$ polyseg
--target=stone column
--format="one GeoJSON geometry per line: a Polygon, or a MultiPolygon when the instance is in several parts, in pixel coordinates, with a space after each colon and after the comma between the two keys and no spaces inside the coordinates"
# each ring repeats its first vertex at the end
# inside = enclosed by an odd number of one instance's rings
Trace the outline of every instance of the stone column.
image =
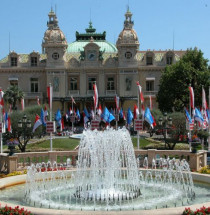
{"type": "Polygon", "coordinates": [[[49,158],[49,160],[52,164],[55,160],[57,163],[57,152],[55,151],[50,151],[48,152],[49,158]]]}
{"type": "Polygon", "coordinates": [[[156,156],[156,149],[148,149],[148,164],[150,168],[152,165],[152,161],[154,157],[155,160],[156,156]]]}
{"type": "Polygon", "coordinates": [[[10,173],[16,171],[17,171],[17,156],[8,156],[8,173],[10,173]]]}

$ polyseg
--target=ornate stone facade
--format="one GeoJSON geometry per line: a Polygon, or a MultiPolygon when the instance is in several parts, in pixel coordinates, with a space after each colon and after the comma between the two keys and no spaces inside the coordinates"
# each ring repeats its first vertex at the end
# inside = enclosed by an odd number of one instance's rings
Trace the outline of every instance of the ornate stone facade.
{"type": "Polygon", "coordinates": [[[125,15],[124,28],[120,33],[116,45],[106,41],[106,32],[101,33],[96,33],[96,29],[94,29],[91,22],[85,33],[76,32],[76,41],[67,44],[65,36],[59,27],[56,14],[51,10],[49,14],[49,20],[47,24],[48,28],[44,34],[42,45],[42,52],[41,54],[34,51],[28,54],[19,54],[14,51],[0,61],[0,85],[4,90],[11,84],[17,84],[25,93],[25,105],[36,104],[37,95],[42,103],[47,102],[46,93],[46,87],[50,82],[53,86],[53,106],[54,112],[58,108],[65,112],[70,106],[70,97],[73,96],[76,102],[76,106],[81,110],[86,106],[93,107],[93,83],[96,81],[99,93],[99,102],[104,106],[115,108],[114,96],[118,94],[122,107],[126,109],[133,106],[137,101],[137,90],[136,81],[139,81],[143,89],[145,100],[145,106],[149,105],[149,97],[152,97],[154,107],[158,107],[156,100],[156,95],[158,91],[158,87],[161,74],[165,67],[178,61],[185,51],[180,51],[168,50],[164,51],[150,50],[145,51],[139,50],[139,40],[137,34],[133,28],[132,14],[128,9],[125,15]]]}

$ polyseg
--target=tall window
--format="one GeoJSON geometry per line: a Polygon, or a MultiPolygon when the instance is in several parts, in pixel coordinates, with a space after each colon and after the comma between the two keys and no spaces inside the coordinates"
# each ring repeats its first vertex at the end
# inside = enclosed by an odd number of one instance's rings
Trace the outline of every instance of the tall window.
{"type": "Polygon", "coordinates": [[[31,65],[32,67],[36,67],[37,65],[37,57],[31,57],[31,65]]]}
{"type": "Polygon", "coordinates": [[[147,81],[146,82],[146,91],[154,91],[154,80],[149,80],[147,81]]]}
{"type": "Polygon", "coordinates": [[[11,57],[11,66],[17,66],[17,57],[11,57]]]}
{"type": "Polygon", "coordinates": [[[13,86],[18,86],[18,80],[10,80],[10,85],[13,86]]]}
{"type": "Polygon", "coordinates": [[[107,82],[107,90],[115,90],[114,83],[114,77],[108,77],[107,82]]]}
{"type": "Polygon", "coordinates": [[[146,64],[149,65],[153,65],[153,60],[152,56],[147,56],[146,59],[146,64]]]}
{"type": "Polygon", "coordinates": [[[88,80],[88,90],[95,90],[93,88],[93,84],[96,82],[96,78],[94,77],[89,77],[88,80]]]}
{"type": "Polygon", "coordinates": [[[78,89],[77,83],[78,81],[78,78],[73,77],[71,78],[70,79],[70,90],[73,90],[71,91],[76,90],[78,89]]]}
{"type": "Polygon", "coordinates": [[[166,60],[167,65],[171,65],[173,61],[173,57],[172,56],[168,56],[167,55],[166,60]]]}
{"type": "Polygon", "coordinates": [[[38,78],[31,78],[30,82],[31,80],[31,92],[38,92],[38,78]]]}

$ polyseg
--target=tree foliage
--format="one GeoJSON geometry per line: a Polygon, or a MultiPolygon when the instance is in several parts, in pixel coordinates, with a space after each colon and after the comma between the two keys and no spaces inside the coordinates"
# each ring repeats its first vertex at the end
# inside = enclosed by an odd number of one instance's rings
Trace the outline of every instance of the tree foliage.
{"type": "Polygon", "coordinates": [[[190,83],[194,90],[195,100],[195,105],[200,106],[201,102],[202,85],[204,85],[206,92],[208,92],[208,88],[210,84],[210,69],[208,66],[208,60],[204,58],[201,50],[195,48],[187,50],[186,54],[175,64],[166,67],[161,77],[159,90],[157,96],[157,100],[159,104],[159,109],[162,111],[172,112],[173,111],[183,111],[184,107],[189,105],[189,88],[190,83]]]}
{"type": "Polygon", "coordinates": [[[38,114],[40,115],[42,107],[38,106],[35,106],[26,108],[25,109],[24,111],[15,111],[9,116],[11,117],[12,133],[11,133],[7,131],[4,135],[4,139],[5,141],[11,138],[17,138],[19,142],[19,144],[18,146],[21,152],[25,152],[26,148],[27,145],[30,139],[34,137],[32,136],[41,136],[43,132],[44,130],[45,132],[45,127],[43,126],[38,127],[34,133],[32,132],[36,114],[38,114]],[[31,126],[29,129],[28,127],[23,125],[22,129],[18,127],[18,122],[22,119],[24,115],[26,115],[28,120],[32,121],[31,122],[31,126]]]}
{"type": "Polygon", "coordinates": [[[24,98],[24,94],[22,90],[16,85],[13,85],[9,86],[7,90],[5,92],[4,96],[4,100],[8,103],[12,105],[12,109],[14,110],[18,110],[17,109],[16,105],[18,101],[21,102],[21,99],[24,98]]]}

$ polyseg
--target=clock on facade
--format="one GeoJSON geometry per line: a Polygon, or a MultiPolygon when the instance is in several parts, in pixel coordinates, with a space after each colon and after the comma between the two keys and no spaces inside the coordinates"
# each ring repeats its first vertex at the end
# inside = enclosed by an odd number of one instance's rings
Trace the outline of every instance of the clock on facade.
{"type": "Polygon", "coordinates": [[[52,58],[55,60],[57,60],[59,58],[59,54],[56,52],[52,54],[52,58]]]}
{"type": "Polygon", "coordinates": [[[92,61],[96,59],[96,52],[94,51],[88,51],[88,60],[91,60],[92,61]]]}

